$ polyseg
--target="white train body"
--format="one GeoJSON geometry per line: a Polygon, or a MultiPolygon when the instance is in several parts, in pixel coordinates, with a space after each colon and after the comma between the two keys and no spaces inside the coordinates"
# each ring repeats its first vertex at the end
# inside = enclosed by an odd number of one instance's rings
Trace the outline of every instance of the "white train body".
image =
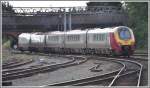
{"type": "Polygon", "coordinates": [[[56,32],[51,32],[47,34],[46,35],[46,47],[51,48],[60,48],[64,47],[64,43],[63,45],[64,41],[64,33],[59,31],[54,31],[56,32]]]}
{"type": "Polygon", "coordinates": [[[57,31],[51,32],[44,34],[40,33],[23,33],[19,35],[19,43],[18,41],[19,48],[20,50],[39,51],[52,52],[56,52],[79,53],[92,53],[105,54],[109,54],[112,52],[119,53],[117,54],[124,53],[124,49],[129,48],[132,53],[133,53],[135,40],[134,39],[134,35],[131,29],[127,27],[123,26],[118,26],[120,27],[103,28],[105,29],[96,28],[92,29],[80,30],[73,30],[65,32],[57,31]]]}
{"type": "Polygon", "coordinates": [[[99,48],[104,49],[102,48],[106,49],[105,48],[111,49],[110,42],[109,30],[108,32],[109,29],[100,29],[96,28],[98,29],[90,30],[88,32],[88,37],[87,41],[88,39],[87,46],[90,48],[95,48],[95,49],[99,48]]]}
{"type": "Polygon", "coordinates": [[[18,40],[18,47],[19,47],[23,50],[28,50],[28,48],[30,44],[30,35],[32,34],[27,33],[23,33],[19,35],[18,40]]]}
{"type": "Polygon", "coordinates": [[[86,48],[86,31],[78,30],[74,30],[66,32],[65,37],[65,45],[66,47],[64,48],[76,48],[77,49],[86,48]]]}

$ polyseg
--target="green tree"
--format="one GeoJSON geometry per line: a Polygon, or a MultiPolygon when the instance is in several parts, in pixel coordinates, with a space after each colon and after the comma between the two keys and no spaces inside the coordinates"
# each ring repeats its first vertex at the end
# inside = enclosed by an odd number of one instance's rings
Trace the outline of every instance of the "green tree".
{"type": "Polygon", "coordinates": [[[148,48],[148,3],[146,2],[126,2],[125,5],[129,18],[128,22],[128,26],[133,29],[135,36],[136,40],[136,44],[137,48],[144,48],[144,49],[148,48]]]}
{"type": "Polygon", "coordinates": [[[113,6],[122,7],[122,6],[121,2],[89,2],[88,1],[87,6],[113,6]]]}
{"type": "Polygon", "coordinates": [[[2,2],[2,10],[4,11],[8,11],[9,12],[14,13],[13,7],[7,2],[2,2]]]}

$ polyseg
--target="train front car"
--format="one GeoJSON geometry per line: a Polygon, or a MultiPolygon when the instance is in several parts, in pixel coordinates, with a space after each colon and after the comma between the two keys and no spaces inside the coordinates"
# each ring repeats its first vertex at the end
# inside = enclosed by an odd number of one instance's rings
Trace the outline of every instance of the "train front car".
{"type": "Polygon", "coordinates": [[[23,51],[21,52],[25,51],[29,51],[28,50],[30,43],[30,38],[31,34],[29,33],[23,33],[19,35],[18,38],[18,50],[23,51]]]}
{"type": "Polygon", "coordinates": [[[124,26],[121,26],[113,28],[115,29],[114,33],[111,37],[112,39],[110,40],[114,40],[116,41],[111,41],[112,47],[113,49],[114,47],[117,52],[114,52],[120,55],[126,56],[130,57],[129,56],[133,54],[135,47],[135,40],[133,32],[130,28],[124,26]]]}

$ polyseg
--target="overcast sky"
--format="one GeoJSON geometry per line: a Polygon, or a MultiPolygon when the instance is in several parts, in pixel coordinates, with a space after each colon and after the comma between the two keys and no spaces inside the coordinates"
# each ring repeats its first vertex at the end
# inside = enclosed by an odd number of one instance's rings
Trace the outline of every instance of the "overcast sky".
{"type": "Polygon", "coordinates": [[[82,6],[86,6],[86,3],[90,1],[9,1],[10,5],[12,5],[14,7],[67,7],[82,6]]]}

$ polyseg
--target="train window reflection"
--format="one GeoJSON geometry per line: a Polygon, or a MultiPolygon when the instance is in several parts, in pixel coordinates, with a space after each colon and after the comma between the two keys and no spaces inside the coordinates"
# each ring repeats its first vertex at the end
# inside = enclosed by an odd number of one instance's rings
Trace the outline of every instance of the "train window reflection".
{"type": "Polygon", "coordinates": [[[119,31],[119,35],[121,39],[126,40],[131,38],[131,35],[129,30],[127,29],[122,29],[119,31]]]}

